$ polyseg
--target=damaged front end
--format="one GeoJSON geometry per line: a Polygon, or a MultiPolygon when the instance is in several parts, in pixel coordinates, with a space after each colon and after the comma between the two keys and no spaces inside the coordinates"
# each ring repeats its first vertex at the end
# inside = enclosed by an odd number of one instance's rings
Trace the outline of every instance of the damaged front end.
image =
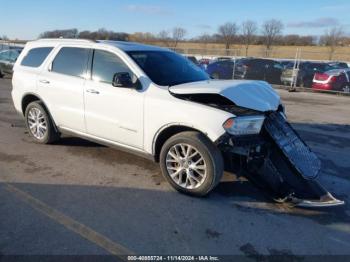
{"type": "Polygon", "coordinates": [[[194,85],[184,85],[172,87],[169,90],[175,97],[197,103],[203,104],[232,113],[235,117],[229,119],[222,125],[227,132],[217,141],[217,145],[223,154],[225,161],[225,170],[245,177],[257,186],[270,193],[275,201],[282,202],[291,202],[298,206],[309,207],[320,207],[341,205],[345,203],[335,198],[318,183],[317,178],[321,167],[321,163],[317,156],[313,153],[287,121],[278,95],[266,82],[258,81],[211,81],[194,85]]]}
{"type": "Polygon", "coordinates": [[[341,205],[345,203],[335,198],[326,190],[320,185],[317,179],[321,167],[321,163],[318,158],[303,141],[296,132],[286,120],[283,112],[282,110],[273,112],[266,112],[264,116],[264,120],[259,134],[253,135],[234,135],[227,133],[219,139],[218,146],[223,153],[225,160],[227,170],[243,176],[259,187],[263,189],[272,195],[273,199],[279,202],[291,202],[297,206],[308,207],[320,207],[341,205]]]}

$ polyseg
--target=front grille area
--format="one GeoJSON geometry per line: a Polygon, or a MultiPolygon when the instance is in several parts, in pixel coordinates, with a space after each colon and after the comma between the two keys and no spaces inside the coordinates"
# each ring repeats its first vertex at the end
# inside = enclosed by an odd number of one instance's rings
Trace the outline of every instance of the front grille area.
{"type": "Polygon", "coordinates": [[[317,156],[311,150],[302,140],[290,125],[281,114],[277,112],[273,112],[266,117],[264,125],[266,130],[282,151],[285,156],[289,159],[291,163],[296,169],[304,178],[309,180],[314,179],[317,177],[321,167],[321,163],[317,156]]]}

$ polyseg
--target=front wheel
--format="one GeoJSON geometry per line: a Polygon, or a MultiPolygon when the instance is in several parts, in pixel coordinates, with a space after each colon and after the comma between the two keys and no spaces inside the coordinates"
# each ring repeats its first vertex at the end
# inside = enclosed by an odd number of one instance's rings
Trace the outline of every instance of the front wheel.
{"type": "Polygon", "coordinates": [[[206,136],[198,132],[189,131],[180,133],[168,139],[162,147],[160,155],[160,165],[163,175],[173,188],[183,193],[195,196],[205,196],[219,183],[223,173],[223,160],[220,152],[206,136]]]}

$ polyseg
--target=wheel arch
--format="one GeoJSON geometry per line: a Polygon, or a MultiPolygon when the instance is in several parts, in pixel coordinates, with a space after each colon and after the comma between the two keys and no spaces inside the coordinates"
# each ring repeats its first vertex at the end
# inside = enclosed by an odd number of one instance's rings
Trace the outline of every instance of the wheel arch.
{"type": "Polygon", "coordinates": [[[56,132],[58,132],[58,129],[52,116],[49,109],[46,104],[40,96],[34,93],[27,93],[22,97],[21,104],[21,108],[23,116],[25,116],[25,112],[28,105],[33,102],[35,101],[39,101],[43,104],[42,105],[49,115],[51,119],[53,126],[56,132]]]}
{"type": "Polygon", "coordinates": [[[195,131],[201,133],[207,137],[208,137],[208,135],[195,127],[183,124],[171,124],[173,125],[168,125],[159,130],[156,135],[153,141],[153,150],[154,160],[159,163],[159,158],[161,149],[165,142],[171,137],[176,134],[187,131],[195,131]]]}

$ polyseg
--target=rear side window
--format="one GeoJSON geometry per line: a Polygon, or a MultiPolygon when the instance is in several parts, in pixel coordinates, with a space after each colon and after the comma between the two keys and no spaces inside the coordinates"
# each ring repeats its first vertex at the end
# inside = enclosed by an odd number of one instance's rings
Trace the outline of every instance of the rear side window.
{"type": "Polygon", "coordinates": [[[43,47],[39,48],[35,48],[31,49],[23,59],[21,63],[22,66],[35,67],[39,67],[44,61],[50,52],[52,51],[53,47],[43,47]]]}
{"type": "Polygon", "coordinates": [[[84,77],[85,72],[86,72],[89,55],[90,49],[83,48],[67,47],[63,47],[56,56],[52,64],[51,71],[54,72],[71,76],[84,77]]]}

